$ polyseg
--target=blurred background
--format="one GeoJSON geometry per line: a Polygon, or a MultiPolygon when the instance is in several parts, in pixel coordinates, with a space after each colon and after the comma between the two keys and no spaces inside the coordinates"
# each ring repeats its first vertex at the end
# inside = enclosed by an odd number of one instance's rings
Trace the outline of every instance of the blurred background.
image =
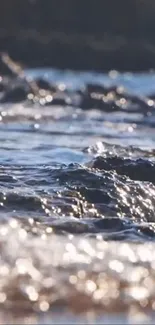
{"type": "Polygon", "coordinates": [[[15,60],[19,60],[24,64],[31,67],[38,66],[48,66],[64,68],[106,70],[112,69],[127,70],[146,70],[155,68],[155,0],[89,0],[27,0],[0,0],[0,51],[7,51],[15,60]]]}

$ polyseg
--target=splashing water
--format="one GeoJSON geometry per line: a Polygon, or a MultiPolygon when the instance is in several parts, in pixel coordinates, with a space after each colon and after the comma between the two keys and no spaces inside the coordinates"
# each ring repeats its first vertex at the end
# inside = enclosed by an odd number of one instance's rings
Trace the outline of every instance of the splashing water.
{"type": "Polygon", "coordinates": [[[154,284],[155,276],[155,148],[154,125],[155,121],[154,84],[154,74],[139,75],[112,73],[108,75],[65,72],[50,70],[43,70],[26,71],[28,75],[36,79],[40,88],[40,97],[35,96],[16,80],[2,79],[0,97],[0,207],[1,211],[0,228],[0,316],[3,322],[9,322],[11,316],[16,323],[15,313],[24,322],[42,323],[57,322],[60,317],[57,312],[68,322],[88,321],[94,319],[98,323],[117,323],[116,316],[120,323],[129,322],[130,318],[143,322],[149,322],[154,315],[155,303],[154,284]]]}

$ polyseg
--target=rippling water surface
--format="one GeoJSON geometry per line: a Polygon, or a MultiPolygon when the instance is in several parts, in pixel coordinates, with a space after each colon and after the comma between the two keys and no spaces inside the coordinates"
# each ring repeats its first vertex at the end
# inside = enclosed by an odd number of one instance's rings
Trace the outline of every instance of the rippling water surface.
{"type": "Polygon", "coordinates": [[[26,71],[27,75],[36,79],[39,85],[41,97],[37,98],[17,80],[5,81],[0,94],[0,246],[0,312],[1,322],[21,321],[27,323],[57,323],[62,321],[68,323],[88,322],[123,324],[131,321],[150,322],[154,320],[155,300],[155,164],[155,76],[153,72],[138,75],[129,73],[121,74],[113,71],[106,75],[101,74],[37,69],[37,70],[26,71]],[[14,94],[17,87],[21,87],[21,100],[14,94]]]}

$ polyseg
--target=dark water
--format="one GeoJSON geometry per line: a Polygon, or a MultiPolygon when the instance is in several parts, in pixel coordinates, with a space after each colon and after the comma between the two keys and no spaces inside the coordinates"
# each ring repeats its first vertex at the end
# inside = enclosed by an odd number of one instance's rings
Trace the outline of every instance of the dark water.
{"type": "Polygon", "coordinates": [[[0,223],[0,290],[1,322],[11,322],[13,316],[14,322],[36,323],[63,322],[77,323],[84,321],[102,323],[121,323],[133,321],[146,322],[153,322],[155,306],[155,184],[155,74],[151,72],[147,74],[120,74],[113,71],[108,75],[49,70],[41,70],[26,71],[27,75],[36,79],[43,78],[38,85],[43,89],[41,99],[35,98],[29,91],[16,98],[14,87],[22,88],[20,80],[12,81],[1,87],[0,123],[0,223]]]}

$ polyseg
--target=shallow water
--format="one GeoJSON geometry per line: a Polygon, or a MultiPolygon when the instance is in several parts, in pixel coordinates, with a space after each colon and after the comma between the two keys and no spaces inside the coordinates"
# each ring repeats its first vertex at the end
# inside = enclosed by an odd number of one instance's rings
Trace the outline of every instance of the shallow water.
{"type": "Polygon", "coordinates": [[[15,322],[44,323],[65,321],[77,323],[82,320],[90,322],[95,319],[96,323],[130,323],[131,319],[141,322],[153,322],[155,306],[154,282],[155,278],[155,136],[154,128],[155,124],[155,74],[151,72],[147,74],[123,74],[113,71],[106,75],[102,74],[38,69],[25,71],[27,75],[36,79],[40,77],[54,85],[55,89],[51,96],[40,102],[36,98],[33,102],[27,101],[13,102],[2,100],[0,106],[0,207],[1,211],[0,244],[1,257],[0,262],[0,289],[1,321],[8,323],[13,318],[15,322]],[[56,102],[52,101],[56,95],[56,102]],[[104,85],[104,89],[99,87],[104,85]]]}

